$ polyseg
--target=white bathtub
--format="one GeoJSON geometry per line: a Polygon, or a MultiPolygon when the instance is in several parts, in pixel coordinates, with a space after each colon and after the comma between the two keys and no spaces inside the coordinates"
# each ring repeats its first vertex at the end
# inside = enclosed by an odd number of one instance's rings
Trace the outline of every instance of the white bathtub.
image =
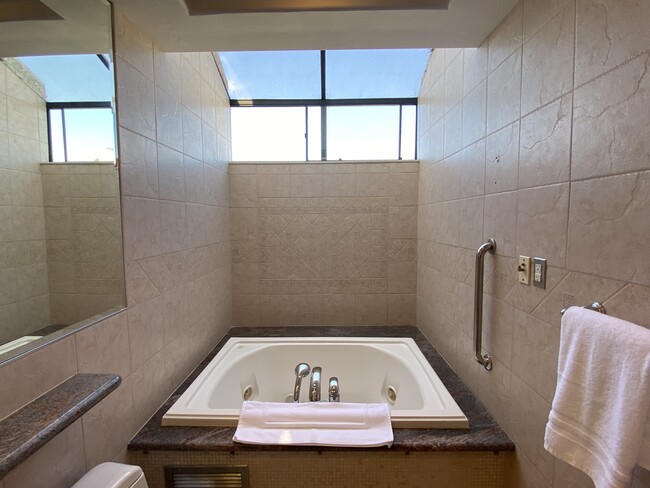
{"type": "MultiPolygon", "coordinates": [[[[387,403],[390,407],[393,427],[468,428],[467,419],[413,340],[409,338],[231,338],[163,417],[162,426],[235,426],[244,397],[248,400],[279,402],[289,401],[292,395],[295,378],[294,367],[304,361],[312,367],[322,366],[322,401],[328,401],[328,378],[335,376],[339,378],[341,402],[387,403]]],[[[303,379],[300,401],[307,401],[309,377],[303,379]]]]}

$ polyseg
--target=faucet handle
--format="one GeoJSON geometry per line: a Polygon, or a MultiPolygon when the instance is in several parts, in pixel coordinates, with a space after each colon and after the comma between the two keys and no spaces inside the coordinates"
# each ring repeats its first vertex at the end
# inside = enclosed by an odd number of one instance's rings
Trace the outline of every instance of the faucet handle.
{"type": "Polygon", "coordinates": [[[339,382],[337,377],[331,377],[329,381],[329,402],[340,402],[340,395],[339,382]]]}
{"type": "Polygon", "coordinates": [[[321,398],[321,381],[322,367],[314,367],[312,370],[309,395],[310,401],[319,402],[321,398]]]}
{"type": "Polygon", "coordinates": [[[295,373],[296,377],[295,382],[293,396],[293,403],[298,403],[300,394],[301,384],[301,379],[309,375],[310,371],[310,366],[306,363],[299,363],[295,369],[295,373]]]}

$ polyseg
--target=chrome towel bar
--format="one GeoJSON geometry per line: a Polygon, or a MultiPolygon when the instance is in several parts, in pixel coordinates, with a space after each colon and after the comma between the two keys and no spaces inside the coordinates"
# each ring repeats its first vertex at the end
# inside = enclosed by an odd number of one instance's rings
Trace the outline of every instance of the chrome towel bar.
{"type": "MultiPolygon", "coordinates": [[[[591,303],[591,304],[583,306],[582,308],[589,309],[603,314],[607,314],[607,312],[604,306],[600,303],[596,301],[595,301],[591,303]]],[[[563,316],[567,309],[565,308],[561,310],[561,316],[562,314],[563,316]]]]}
{"type": "Polygon", "coordinates": [[[474,317],[474,357],[476,361],[483,365],[486,370],[490,371],[492,368],[492,361],[489,354],[481,355],[482,333],[483,290],[484,258],[487,252],[494,254],[496,250],[496,242],[493,238],[489,238],[487,242],[481,245],[478,249],[476,254],[475,269],[474,317]]]}

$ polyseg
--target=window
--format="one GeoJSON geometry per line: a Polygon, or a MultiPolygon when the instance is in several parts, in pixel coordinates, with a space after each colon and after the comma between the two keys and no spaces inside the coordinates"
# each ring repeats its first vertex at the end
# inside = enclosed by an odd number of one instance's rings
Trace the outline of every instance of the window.
{"type": "Polygon", "coordinates": [[[112,105],[113,93],[113,76],[107,55],[97,55],[64,55],[23,57],[18,59],[45,85],[50,157],[51,162],[70,162],[115,161],[115,129],[112,105]]]}
{"type": "Polygon", "coordinates": [[[306,51],[220,53],[231,101],[233,161],[405,159],[416,159],[416,109],[419,86],[428,59],[429,49],[400,50],[306,51]]]}

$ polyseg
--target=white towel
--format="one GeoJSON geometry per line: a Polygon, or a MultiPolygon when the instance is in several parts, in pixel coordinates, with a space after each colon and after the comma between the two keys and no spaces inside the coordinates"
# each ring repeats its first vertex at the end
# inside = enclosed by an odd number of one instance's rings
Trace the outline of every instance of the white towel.
{"type": "Polygon", "coordinates": [[[650,408],[650,330],[628,322],[585,309],[572,307],[563,315],[558,368],[558,382],[545,434],[544,447],[552,454],[588,474],[593,480],[596,488],[625,488],[636,462],[644,462],[645,455],[641,450],[650,408]]]}
{"type": "Polygon", "coordinates": [[[252,444],[268,444],[327,446],[366,447],[391,446],[393,439],[389,409],[386,404],[337,403],[333,402],[281,403],[246,401],[242,406],[237,429],[233,438],[236,442],[252,444]]]}

